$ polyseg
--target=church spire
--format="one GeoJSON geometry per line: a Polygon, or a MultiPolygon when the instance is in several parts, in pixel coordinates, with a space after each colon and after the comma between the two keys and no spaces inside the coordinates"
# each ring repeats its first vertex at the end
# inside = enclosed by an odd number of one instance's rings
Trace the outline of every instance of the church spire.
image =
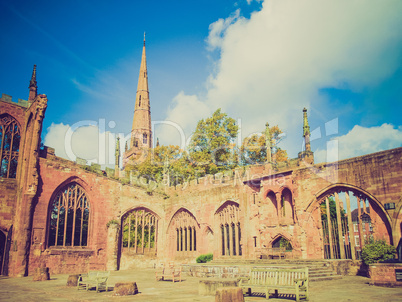
{"type": "Polygon", "coordinates": [[[145,32],[144,34],[144,43],[143,48],[140,68],[137,89],[134,113],[131,135],[131,139],[130,148],[148,149],[151,148],[152,144],[151,117],[149,96],[148,79],[146,58],[145,37],[145,32]]]}
{"type": "Polygon", "coordinates": [[[36,65],[34,65],[32,74],[31,79],[29,85],[29,95],[28,102],[31,103],[34,101],[37,95],[37,89],[36,72],[36,65]]]}

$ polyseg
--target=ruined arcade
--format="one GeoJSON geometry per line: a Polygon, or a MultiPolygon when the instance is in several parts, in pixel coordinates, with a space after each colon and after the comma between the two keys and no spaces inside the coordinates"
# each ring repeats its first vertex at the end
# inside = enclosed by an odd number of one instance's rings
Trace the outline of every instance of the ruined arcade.
{"type": "MultiPolygon", "coordinates": [[[[41,147],[42,124],[47,106],[53,102],[37,92],[36,72],[35,66],[29,85],[28,101],[20,100],[14,102],[9,95],[3,94],[0,103],[0,271],[2,275],[26,276],[42,265],[49,267],[51,274],[80,272],[95,269],[117,270],[135,267],[152,267],[164,262],[191,263],[201,254],[213,253],[215,259],[260,259],[266,250],[279,246],[280,240],[285,240],[289,246],[286,256],[293,259],[359,259],[362,246],[369,237],[384,239],[390,244],[397,245],[402,235],[402,147],[330,163],[314,163],[314,155],[310,148],[307,110],[303,110],[303,118],[300,118],[305,144],[298,157],[280,165],[273,162],[269,153],[265,164],[229,171],[192,180],[176,186],[170,186],[165,183],[153,183],[152,190],[138,185],[141,181],[134,175],[123,175],[117,162],[114,172],[102,174],[86,169],[79,163],[66,160],[56,156],[53,148],[41,147]],[[335,214],[326,216],[332,208],[335,214]]],[[[130,144],[123,157],[123,164],[140,159],[143,154],[152,148],[151,115],[144,41],[130,144]]]]}

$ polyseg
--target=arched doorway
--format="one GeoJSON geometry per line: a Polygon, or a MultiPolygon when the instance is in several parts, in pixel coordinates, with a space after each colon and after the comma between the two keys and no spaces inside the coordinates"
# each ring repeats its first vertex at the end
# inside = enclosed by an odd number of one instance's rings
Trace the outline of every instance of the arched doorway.
{"type": "Polygon", "coordinates": [[[388,243],[392,243],[391,228],[385,211],[373,197],[357,188],[342,186],[335,186],[322,193],[318,198],[320,215],[322,228],[324,259],[360,259],[362,249],[367,242],[374,239],[385,239],[388,243]]]}

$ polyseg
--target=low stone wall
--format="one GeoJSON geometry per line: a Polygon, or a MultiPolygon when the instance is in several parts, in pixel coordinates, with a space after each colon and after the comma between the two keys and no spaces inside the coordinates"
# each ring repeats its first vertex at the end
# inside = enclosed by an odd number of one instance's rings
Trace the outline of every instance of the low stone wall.
{"type": "Polygon", "coordinates": [[[336,274],[345,276],[348,275],[354,276],[359,274],[363,274],[361,272],[361,266],[362,262],[360,260],[342,259],[335,259],[333,260],[326,260],[328,264],[331,268],[336,274]]]}
{"type": "Polygon", "coordinates": [[[213,277],[216,278],[231,278],[244,277],[248,276],[251,266],[249,265],[236,266],[230,265],[220,265],[188,264],[182,264],[182,272],[189,276],[207,278],[213,277]]]}
{"type": "Polygon", "coordinates": [[[90,250],[68,249],[47,249],[39,256],[32,256],[31,259],[29,269],[29,275],[32,275],[36,268],[45,263],[51,275],[56,274],[71,274],[84,273],[90,270],[105,270],[105,264],[103,259],[96,256],[94,251],[90,250]]]}
{"type": "Polygon", "coordinates": [[[226,279],[206,278],[208,279],[203,279],[199,281],[199,295],[210,295],[215,296],[217,288],[228,287],[237,287],[238,285],[238,281],[237,279],[233,279],[229,280],[230,279],[226,279]]]}
{"type": "Polygon", "coordinates": [[[375,285],[391,287],[402,287],[402,281],[396,281],[396,270],[400,270],[402,278],[402,263],[378,263],[369,265],[369,271],[371,280],[370,283],[371,285],[375,285]]]}

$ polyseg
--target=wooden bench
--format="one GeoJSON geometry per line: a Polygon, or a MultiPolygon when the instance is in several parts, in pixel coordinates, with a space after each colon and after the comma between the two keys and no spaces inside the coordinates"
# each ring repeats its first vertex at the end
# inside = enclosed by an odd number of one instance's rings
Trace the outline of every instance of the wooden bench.
{"type": "Polygon", "coordinates": [[[280,247],[276,248],[273,247],[269,248],[260,248],[257,252],[258,258],[261,259],[273,259],[277,257],[277,258],[281,259],[286,257],[286,248],[284,247],[280,247]]]}
{"type": "Polygon", "coordinates": [[[94,287],[96,288],[96,292],[99,292],[99,290],[104,289],[108,292],[108,279],[110,275],[110,271],[89,271],[88,274],[81,274],[78,279],[77,284],[77,289],[83,289],[85,288],[88,292],[88,289],[94,287]]]}
{"type": "Polygon", "coordinates": [[[294,293],[296,296],[296,301],[300,301],[300,298],[304,298],[308,301],[308,285],[309,281],[308,276],[308,268],[294,268],[296,269],[288,268],[259,268],[255,267],[251,269],[249,277],[239,279],[239,287],[246,289],[248,294],[251,295],[251,290],[263,289],[266,295],[266,299],[269,299],[270,292],[274,290],[276,298],[278,295],[278,291],[282,293],[294,293]]]}
{"type": "Polygon", "coordinates": [[[167,267],[162,268],[162,271],[155,271],[156,281],[162,280],[162,281],[166,279],[164,278],[171,279],[174,283],[176,279],[177,280],[180,282],[181,282],[181,267],[178,268],[173,266],[174,267],[171,266],[167,267]]]}

